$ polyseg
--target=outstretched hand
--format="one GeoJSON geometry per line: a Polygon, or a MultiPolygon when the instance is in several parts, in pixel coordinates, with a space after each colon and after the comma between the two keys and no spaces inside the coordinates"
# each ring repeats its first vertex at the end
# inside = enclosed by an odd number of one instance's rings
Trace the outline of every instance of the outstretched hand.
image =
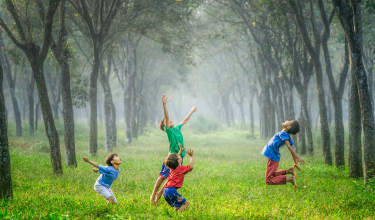
{"type": "Polygon", "coordinates": [[[298,162],[301,166],[302,165],[306,162],[303,160],[298,158],[298,159],[295,160],[294,167],[298,169],[300,172],[301,170],[299,166],[298,167],[298,162]]]}
{"type": "Polygon", "coordinates": [[[87,157],[83,157],[83,159],[85,162],[89,162],[89,158],[87,157]]]}
{"type": "Polygon", "coordinates": [[[178,155],[182,155],[181,154],[185,149],[186,148],[182,148],[182,146],[178,143],[180,150],[178,154],[178,155]]]}
{"type": "Polygon", "coordinates": [[[167,98],[165,94],[163,94],[162,100],[163,104],[166,104],[167,102],[167,98]]]}
{"type": "Polygon", "coordinates": [[[196,112],[197,108],[198,107],[192,107],[191,112],[196,112]]]}
{"type": "Polygon", "coordinates": [[[93,168],[93,172],[98,173],[99,169],[97,169],[93,168]]]}
{"type": "Polygon", "coordinates": [[[186,149],[186,153],[191,157],[193,157],[193,150],[192,149],[188,149],[187,151],[186,149]]]}

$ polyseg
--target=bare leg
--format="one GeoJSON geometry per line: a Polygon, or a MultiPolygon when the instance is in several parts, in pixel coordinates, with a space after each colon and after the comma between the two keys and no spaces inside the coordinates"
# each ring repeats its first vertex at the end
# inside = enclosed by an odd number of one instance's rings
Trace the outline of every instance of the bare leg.
{"type": "Polygon", "coordinates": [[[150,198],[150,201],[152,205],[155,205],[155,196],[161,185],[165,179],[162,177],[160,175],[156,182],[154,187],[153,192],[150,198]]]}
{"type": "Polygon", "coordinates": [[[180,212],[181,214],[187,207],[188,209],[189,203],[187,200],[185,203],[184,203],[180,206],[175,209],[175,210],[180,212]]]}
{"type": "Polygon", "coordinates": [[[287,170],[286,169],[286,174],[292,174],[295,178],[296,180],[297,178],[297,174],[294,166],[292,166],[292,167],[287,170]]]}
{"type": "Polygon", "coordinates": [[[296,176],[292,176],[292,177],[287,178],[286,182],[292,183],[294,186],[295,191],[297,188],[295,177],[296,176]]]}
{"type": "Polygon", "coordinates": [[[155,200],[155,204],[157,204],[163,194],[164,188],[164,184],[160,191],[156,193],[155,200]]]}

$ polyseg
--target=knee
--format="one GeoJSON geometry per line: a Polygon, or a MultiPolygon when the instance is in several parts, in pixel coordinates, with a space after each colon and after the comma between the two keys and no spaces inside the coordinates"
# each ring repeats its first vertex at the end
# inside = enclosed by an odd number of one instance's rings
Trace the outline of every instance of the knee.
{"type": "Polygon", "coordinates": [[[265,184],[267,185],[271,185],[271,180],[269,179],[265,179],[265,184]]]}

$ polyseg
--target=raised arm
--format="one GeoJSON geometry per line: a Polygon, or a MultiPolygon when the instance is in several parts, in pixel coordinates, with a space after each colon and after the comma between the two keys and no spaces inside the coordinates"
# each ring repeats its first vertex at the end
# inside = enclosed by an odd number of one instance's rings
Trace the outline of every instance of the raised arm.
{"type": "Polygon", "coordinates": [[[89,163],[93,165],[93,166],[98,168],[99,165],[97,163],[90,160],[89,159],[88,157],[83,157],[83,159],[84,161],[89,163]]]}
{"type": "Polygon", "coordinates": [[[162,98],[164,113],[165,121],[165,125],[169,130],[169,116],[166,105],[167,101],[167,98],[165,94],[164,94],[162,98]]]}
{"type": "Polygon", "coordinates": [[[186,148],[182,148],[182,146],[178,143],[180,150],[178,153],[178,155],[181,155],[182,153],[185,149],[186,148]]]}
{"type": "Polygon", "coordinates": [[[193,107],[189,113],[181,123],[183,125],[185,125],[189,120],[192,114],[196,111],[197,107],[193,107]]]}
{"type": "Polygon", "coordinates": [[[290,151],[294,161],[294,165],[298,170],[302,170],[298,167],[298,163],[302,165],[302,163],[303,165],[305,161],[299,158],[293,148],[290,144],[289,140],[285,140],[285,143],[288,148],[290,151]]]}
{"type": "Polygon", "coordinates": [[[193,149],[192,151],[192,149],[188,149],[187,151],[186,149],[186,153],[190,156],[190,170],[193,170],[194,166],[193,149]]]}

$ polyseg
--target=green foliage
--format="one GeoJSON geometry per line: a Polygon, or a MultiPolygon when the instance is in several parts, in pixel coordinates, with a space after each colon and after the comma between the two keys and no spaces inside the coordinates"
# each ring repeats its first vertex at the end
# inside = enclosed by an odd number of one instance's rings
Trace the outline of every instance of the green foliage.
{"type": "Polygon", "coordinates": [[[365,3],[365,7],[368,8],[374,8],[375,10],[375,1],[373,0],[366,0],[365,3]]]}
{"type": "Polygon", "coordinates": [[[44,141],[39,141],[41,142],[38,142],[34,144],[30,147],[30,151],[41,152],[45,153],[49,153],[50,152],[50,148],[49,143],[44,141]]]}

